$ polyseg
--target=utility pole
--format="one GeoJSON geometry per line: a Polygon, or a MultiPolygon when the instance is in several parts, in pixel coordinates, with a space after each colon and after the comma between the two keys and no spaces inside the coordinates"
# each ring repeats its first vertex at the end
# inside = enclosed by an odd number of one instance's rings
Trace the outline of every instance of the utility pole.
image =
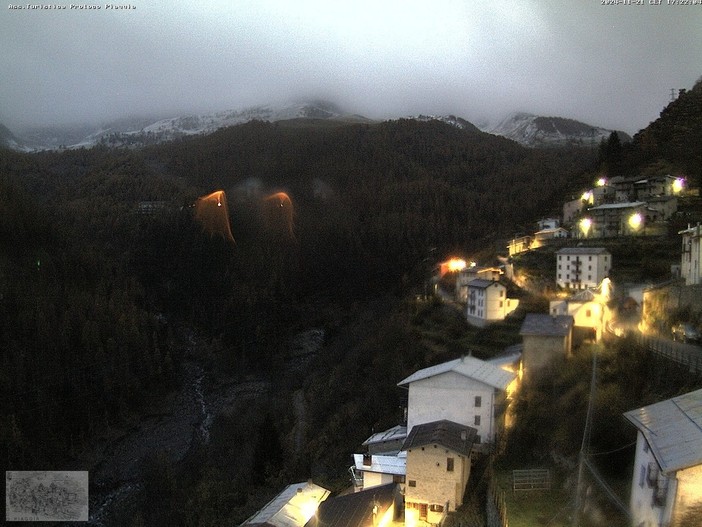
{"type": "Polygon", "coordinates": [[[573,518],[572,527],[579,527],[580,514],[582,507],[582,501],[581,501],[583,481],[583,475],[587,456],[589,451],[592,422],[592,415],[596,391],[596,382],[597,352],[594,348],[593,353],[591,382],[590,385],[590,391],[584,431],[579,455],[578,474],[576,486],[575,507],[573,518]]]}

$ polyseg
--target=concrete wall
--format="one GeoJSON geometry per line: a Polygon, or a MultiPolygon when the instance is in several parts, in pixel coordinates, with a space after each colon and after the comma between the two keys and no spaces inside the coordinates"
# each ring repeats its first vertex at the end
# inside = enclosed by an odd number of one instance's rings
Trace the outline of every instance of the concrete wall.
{"type": "Polygon", "coordinates": [[[483,443],[491,442],[495,434],[494,410],[495,404],[495,389],[483,383],[463,376],[454,372],[446,373],[411,383],[409,388],[408,401],[408,415],[407,428],[409,432],[416,425],[446,419],[467,426],[476,428],[483,443]],[[480,406],[476,407],[476,397],[480,397],[480,406]],[[476,425],[476,417],[480,417],[480,423],[476,425]]]}
{"type": "Polygon", "coordinates": [[[551,366],[556,362],[562,360],[570,355],[570,336],[565,337],[543,336],[537,336],[523,335],[523,353],[522,358],[525,377],[529,377],[538,372],[551,366]]]}
{"type": "Polygon", "coordinates": [[[677,482],[677,490],[673,507],[672,525],[681,525],[685,519],[685,525],[702,525],[702,465],[678,471],[676,475],[677,482]],[[685,517],[689,515],[693,516],[696,521],[685,517]]]}
{"type": "Polygon", "coordinates": [[[656,461],[650,450],[642,434],[638,431],[636,451],[631,483],[630,511],[632,516],[632,525],[637,526],[643,522],[644,525],[658,526],[662,522],[664,517],[669,516],[671,506],[655,507],[652,504],[654,489],[648,482],[649,468],[653,464],[657,467],[656,461]]]}
{"type": "Polygon", "coordinates": [[[439,445],[434,444],[409,450],[407,454],[407,473],[405,491],[405,502],[445,505],[449,501],[449,511],[453,511],[462,504],[462,499],[470,474],[470,457],[459,454],[439,445]],[[447,458],[453,458],[453,471],[447,471],[447,458]]]}

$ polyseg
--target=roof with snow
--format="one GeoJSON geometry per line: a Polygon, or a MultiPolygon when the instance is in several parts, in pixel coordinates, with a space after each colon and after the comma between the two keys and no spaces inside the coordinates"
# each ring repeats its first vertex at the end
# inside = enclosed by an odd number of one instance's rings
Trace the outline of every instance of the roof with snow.
{"type": "Polygon", "coordinates": [[[305,525],[314,511],[309,504],[319,504],[329,497],[330,491],[309,481],[301,483],[292,484],[287,487],[254,515],[244,522],[241,527],[259,525],[269,527],[301,527],[305,525]]]}
{"type": "Polygon", "coordinates": [[[664,473],[668,473],[702,464],[702,389],[624,413],[624,417],[632,423],[643,435],[651,448],[653,454],[664,473]]]}
{"type": "Polygon", "coordinates": [[[505,390],[514,379],[516,374],[508,372],[493,364],[470,356],[464,356],[464,357],[419,370],[413,374],[401,381],[398,386],[410,385],[413,382],[450,372],[454,372],[465,377],[479,381],[492,387],[498,389],[505,390]]]}
{"type": "Polygon", "coordinates": [[[530,313],[526,315],[520,331],[520,335],[537,336],[564,336],[568,335],[572,328],[574,323],[574,318],[569,315],[560,315],[554,316],[547,314],[538,314],[530,313]]]}
{"type": "Polygon", "coordinates": [[[402,449],[406,451],[416,448],[428,445],[436,444],[463,455],[470,455],[477,433],[477,429],[446,420],[439,420],[414,426],[404,443],[402,449]]]}

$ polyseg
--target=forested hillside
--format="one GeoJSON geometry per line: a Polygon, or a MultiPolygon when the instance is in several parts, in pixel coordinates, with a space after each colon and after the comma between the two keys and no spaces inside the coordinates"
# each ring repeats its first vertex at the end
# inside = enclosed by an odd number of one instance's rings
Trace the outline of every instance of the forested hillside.
{"type": "MultiPolygon", "coordinates": [[[[374,125],[304,122],[270,124],[254,122],[207,136],[139,150],[92,149],[26,154],[0,150],[0,376],[0,453],[12,469],[65,467],[91,446],[97,434],[129,427],[159,399],[178,388],[190,343],[181,331],[197,332],[219,374],[240,378],[254,373],[265,379],[282,374],[291,336],[307,327],[325,327],[333,339],[348,335],[325,360],[306,373],[311,390],[350,396],[335,412],[343,408],[349,422],[328,419],[331,409],[314,404],[308,418],[325,433],[311,440],[315,458],[288,459],[266,469],[271,478],[259,482],[250,479],[261,460],[281,449],[292,425],[273,398],[243,411],[251,431],[268,430],[271,442],[228,458],[237,475],[217,473],[223,490],[235,485],[242,515],[256,502],[247,500],[250,486],[276,487],[286,476],[308,478],[311,470],[327,474],[369,427],[397,416],[397,394],[378,380],[424,366],[430,355],[412,336],[391,305],[382,310],[388,317],[370,326],[353,318],[360,315],[374,321],[381,311],[363,307],[376,298],[398,298],[419,288],[437,262],[452,251],[471,252],[557,208],[562,195],[589,182],[594,157],[592,150],[531,151],[504,139],[439,123],[407,120],[374,125]],[[196,199],[219,189],[226,190],[234,242],[205,232],[193,216],[196,199]],[[285,190],[292,209],[266,197],[285,190]],[[159,202],[158,208],[141,214],[141,201],[159,202]],[[355,370],[354,379],[369,386],[341,386],[355,370]],[[374,414],[363,417],[360,406],[373,403],[374,414]],[[344,442],[328,444],[335,430],[345,436],[344,442]],[[357,376],[360,358],[369,376],[357,376]],[[356,399],[357,389],[365,389],[365,403],[356,399]]],[[[233,414],[214,426],[212,454],[242,433],[233,414]]],[[[193,476],[196,480],[182,485],[211,484],[213,476],[193,476]]],[[[155,525],[169,517],[147,509],[155,525]]],[[[168,498],[182,503],[177,493],[168,498]]]]}
{"type": "Polygon", "coordinates": [[[682,90],[678,97],[662,110],[659,118],[635,135],[632,142],[603,150],[605,166],[611,176],[620,175],[638,175],[650,173],[660,173],[687,176],[697,186],[702,185],[702,150],[698,141],[702,134],[702,78],[689,91],[682,90]]]}

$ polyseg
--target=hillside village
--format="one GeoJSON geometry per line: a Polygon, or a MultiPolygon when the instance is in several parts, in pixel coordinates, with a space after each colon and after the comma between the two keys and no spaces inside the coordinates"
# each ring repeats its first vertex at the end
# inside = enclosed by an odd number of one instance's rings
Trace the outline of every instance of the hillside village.
{"type": "MultiPolygon", "coordinates": [[[[579,197],[562,204],[562,216],[538,219],[533,232],[509,239],[502,257],[484,265],[474,262],[456,267],[450,261],[436,266],[432,280],[434,296],[460,310],[470,326],[483,328],[512,319],[520,320],[518,333],[521,343],[502,349],[486,360],[468,355],[420,369],[404,379],[387,379],[408,394],[404,420],[394,427],[371,434],[353,456],[348,490],[337,496],[311,482],[291,485],[241,526],[271,525],[278,527],[386,526],[485,525],[496,527],[510,526],[510,513],[493,480],[493,464],[503,454],[518,415],[513,408],[521,390],[537,385],[555,374],[557,364],[571,364],[584,346],[593,346],[592,379],[577,481],[569,484],[576,503],[567,506],[562,520],[577,525],[584,508],[583,472],[589,474],[588,496],[596,486],[599,493],[608,494],[616,515],[600,521],[592,511],[586,525],[683,526],[702,522],[702,389],[637,407],[636,400],[618,417],[636,430],[635,452],[627,462],[626,490],[616,495],[587,456],[598,354],[611,342],[637,342],[661,357],[689,370],[698,383],[702,365],[699,332],[676,338],[675,326],[699,323],[702,312],[699,296],[702,280],[699,187],[681,175],[600,178],[579,197]],[[678,236],[680,250],[665,279],[658,283],[615,283],[610,277],[618,265],[608,247],[645,239],[648,244],[678,236]],[[526,312],[519,300],[534,290],[520,276],[520,258],[528,253],[543,253],[552,269],[552,284],[537,292],[548,299],[548,312],[526,312]],[[488,479],[490,488],[480,505],[482,514],[466,516],[466,507],[478,484],[488,479]]],[[[548,493],[552,483],[549,469],[512,470],[509,492],[548,493]]]]}

